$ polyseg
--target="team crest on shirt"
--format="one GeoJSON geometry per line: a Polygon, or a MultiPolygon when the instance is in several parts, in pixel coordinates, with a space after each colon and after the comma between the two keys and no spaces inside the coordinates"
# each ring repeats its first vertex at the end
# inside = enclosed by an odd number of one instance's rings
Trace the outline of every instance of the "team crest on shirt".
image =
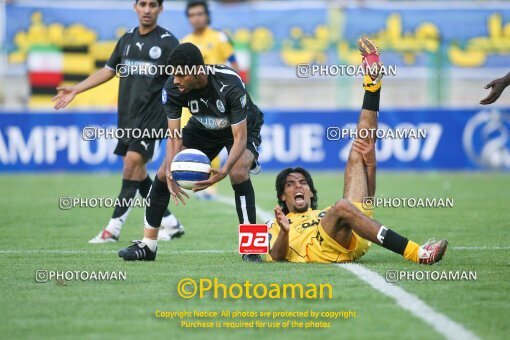
{"type": "Polygon", "coordinates": [[[158,59],[161,55],[162,52],[160,47],[156,46],[154,46],[150,49],[149,54],[149,56],[153,59],[158,59]]]}
{"type": "Polygon", "coordinates": [[[216,102],[217,107],[219,111],[223,113],[225,112],[225,108],[222,102],[220,102],[222,101],[218,99],[216,102]]]}
{"type": "Polygon", "coordinates": [[[167,93],[165,89],[163,89],[162,92],[162,103],[165,104],[167,103],[167,93]]]}

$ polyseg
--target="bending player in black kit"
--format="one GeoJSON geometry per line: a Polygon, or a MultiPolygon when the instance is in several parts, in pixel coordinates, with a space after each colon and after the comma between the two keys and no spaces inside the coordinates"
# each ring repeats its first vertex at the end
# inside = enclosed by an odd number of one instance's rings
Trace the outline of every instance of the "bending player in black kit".
{"type": "MultiPolygon", "coordinates": [[[[180,201],[185,205],[185,197],[189,197],[173,180],[170,170],[173,157],[183,149],[190,148],[197,149],[203,152],[212,160],[226,146],[228,153],[228,158],[221,169],[213,170],[210,178],[200,183],[194,191],[202,190],[229,176],[235,195],[236,209],[240,223],[256,223],[255,193],[250,178],[250,170],[257,168],[258,148],[261,142],[260,133],[263,122],[263,114],[251,100],[239,75],[230,68],[223,65],[205,65],[199,49],[191,43],[183,43],[176,48],[170,57],[170,64],[174,70],[174,75],[169,78],[163,90],[162,101],[167,115],[170,132],[181,129],[181,114],[183,106],[190,109],[192,116],[182,133],[182,139],[175,133],[169,133],[173,138],[168,139],[165,160],[159,169],[149,194],[150,206],[146,208],[144,236],[143,241],[135,241],[133,245],[119,251],[119,256],[126,260],[154,260],[156,256],[158,231],[163,214],[172,196],[176,204],[180,201]]],[[[261,262],[259,254],[243,255],[243,260],[261,262]]]]}

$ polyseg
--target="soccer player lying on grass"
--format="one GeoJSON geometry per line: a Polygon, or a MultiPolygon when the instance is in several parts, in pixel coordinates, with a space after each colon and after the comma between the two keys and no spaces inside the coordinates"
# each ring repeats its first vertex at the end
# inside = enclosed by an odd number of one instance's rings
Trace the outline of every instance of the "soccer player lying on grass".
{"type": "MultiPolygon", "coordinates": [[[[440,261],[446,250],[448,243],[445,239],[438,242],[431,240],[422,246],[400,235],[373,219],[373,211],[364,209],[361,203],[365,197],[374,196],[376,177],[375,139],[365,140],[356,139],[351,149],[345,170],[343,198],[328,208],[317,210],[318,196],[310,174],[303,168],[288,168],[279,173],[276,180],[276,191],[279,205],[275,207],[275,219],[270,227],[270,252],[267,257],[267,261],[316,262],[325,263],[354,261],[366,253],[373,242],[401,255],[408,260],[422,264],[432,264],[440,261]]],[[[364,80],[365,95],[362,109],[356,130],[377,128],[377,112],[379,108],[379,100],[381,83],[380,78],[365,75],[364,80]]],[[[375,45],[366,38],[361,38],[358,43],[366,66],[380,63],[379,54],[375,45]]]]}

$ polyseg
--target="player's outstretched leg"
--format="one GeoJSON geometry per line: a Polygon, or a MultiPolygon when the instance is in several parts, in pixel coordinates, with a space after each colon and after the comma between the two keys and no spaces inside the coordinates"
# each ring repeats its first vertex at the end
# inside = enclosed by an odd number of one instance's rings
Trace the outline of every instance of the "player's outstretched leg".
{"type": "Polygon", "coordinates": [[[166,184],[165,169],[165,163],[164,160],[160,167],[149,192],[149,200],[150,204],[145,208],[145,219],[144,238],[140,241],[134,241],[130,247],[122,249],[118,252],[119,256],[128,261],[142,260],[147,261],[152,261],[156,258],[158,233],[165,210],[166,210],[170,200],[170,193],[166,184]]]}
{"type": "MultiPolygon", "coordinates": [[[[439,241],[429,240],[425,245],[421,246],[389,229],[359,210],[352,202],[363,202],[364,197],[375,195],[375,151],[373,150],[364,155],[352,148],[350,152],[346,168],[344,182],[344,198],[334,204],[320,223],[327,233],[345,248],[349,248],[353,236],[352,231],[365,239],[373,242],[401,255],[408,260],[422,264],[432,264],[442,259],[448,244],[446,240],[439,241]],[[368,163],[372,163],[373,169],[368,163]]],[[[379,99],[381,83],[379,74],[367,74],[364,78],[365,95],[362,110],[358,124],[357,129],[377,129],[377,112],[379,108],[379,99]]],[[[363,57],[363,63],[373,70],[373,65],[382,65],[379,59],[379,54],[375,45],[365,37],[359,40],[358,44],[363,57]]],[[[368,138],[368,142],[373,145],[375,138],[368,138]]]]}
{"type": "MultiPolygon", "coordinates": [[[[408,260],[416,263],[431,265],[441,260],[445,253],[448,243],[446,240],[436,241],[432,239],[422,246],[402,236],[365,215],[347,199],[341,199],[333,205],[321,222],[325,230],[333,225],[338,232],[352,230],[357,233],[360,237],[373,242],[401,255],[408,260]]],[[[340,243],[344,247],[349,245],[344,242],[344,244],[340,243]]]]}

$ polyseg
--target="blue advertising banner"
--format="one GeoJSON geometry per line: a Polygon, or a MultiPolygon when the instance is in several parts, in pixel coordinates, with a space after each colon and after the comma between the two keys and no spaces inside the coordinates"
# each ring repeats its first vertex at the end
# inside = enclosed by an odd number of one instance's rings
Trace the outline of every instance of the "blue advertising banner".
{"type": "MultiPolygon", "coordinates": [[[[377,149],[378,165],[380,169],[419,170],[449,170],[510,169],[510,110],[412,110],[384,111],[380,113],[377,149]]],[[[112,153],[117,143],[115,139],[101,138],[90,140],[83,132],[86,127],[116,128],[116,113],[69,113],[65,114],[53,113],[38,114],[20,113],[0,113],[0,172],[98,171],[119,171],[122,166],[120,158],[112,153]]],[[[313,170],[344,169],[352,141],[352,134],[359,115],[359,111],[317,111],[285,112],[265,110],[265,124],[262,131],[262,142],[259,159],[264,170],[278,170],[284,167],[300,165],[313,170]]],[[[149,168],[155,171],[164,157],[164,148],[159,146],[149,168]]]]}

